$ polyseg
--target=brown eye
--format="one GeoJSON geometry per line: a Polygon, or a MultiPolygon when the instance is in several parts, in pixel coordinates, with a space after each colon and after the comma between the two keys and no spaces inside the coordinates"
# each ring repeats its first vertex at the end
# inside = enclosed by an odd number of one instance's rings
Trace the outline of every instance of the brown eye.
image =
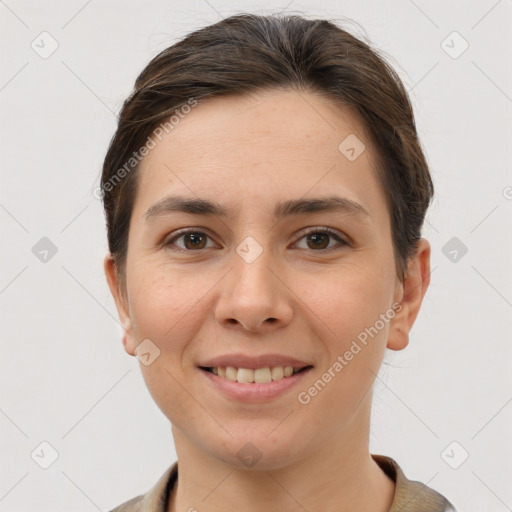
{"type": "MultiPolygon", "coordinates": [[[[347,246],[350,244],[339,236],[338,233],[330,228],[314,228],[304,235],[298,240],[306,239],[306,247],[301,248],[315,252],[328,251],[336,247],[336,244],[330,246],[330,241],[334,240],[338,242],[338,246],[347,246]]],[[[206,233],[200,231],[188,230],[177,234],[164,244],[167,247],[184,252],[188,252],[199,251],[208,248],[207,243],[210,238],[206,233]],[[176,242],[183,239],[183,245],[176,242]]]]}
{"type": "Polygon", "coordinates": [[[205,244],[206,236],[200,233],[188,233],[184,235],[185,245],[187,249],[200,249],[204,248],[205,244]],[[190,242],[190,245],[187,244],[187,241],[190,242]]]}
{"type": "Polygon", "coordinates": [[[326,233],[315,233],[311,234],[307,234],[307,240],[313,243],[313,247],[310,248],[317,249],[326,249],[329,244],[330,235],[326,233]]]}
{"type": "Polygon", "coordinates": [[[207,239],[209,238],[207,234],[203,232],[189,230],[181,233],[175,236],[165,243],[166,246],[172,246],[176,245],[178,249],[186,251],[191,251],[205,249],[206,247],[207,239]],[[183,239],[183,246],[176,244],[176,240],[183,239]]]}
{"type": "Polygon", "coordinates": [[[300,240],[306,239],[306,245],[305,249],[317,252],[329,250],[335,248],[336,244],[329,247],[330,240],[335,239],[338,243],[339,246],[348,246],[349,244],[342,238],[338,234],[338,233],[330,228],[314,228],[305,234],[300,240]]]}

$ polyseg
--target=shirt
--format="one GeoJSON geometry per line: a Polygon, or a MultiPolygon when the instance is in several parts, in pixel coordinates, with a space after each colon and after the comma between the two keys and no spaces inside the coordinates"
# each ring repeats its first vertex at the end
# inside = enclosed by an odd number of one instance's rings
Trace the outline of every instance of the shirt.
{"type": "MultiPolygon", "coordinates": [[[[395,483],[395,490],[391,507],[388,512],[456,512],[454,507],[446,498],[436,491],[417,481],[412,481],[407,478],[395,460],[388,456],[371,454],[372,457],[381,468],[395,483]]],[[[151,489],[145,494],[137,496],[113,509],[109,512],[167,512],[170,494],[176,483],[178,475],[178,462],[174,462],[165,472],[151,489]]]]}

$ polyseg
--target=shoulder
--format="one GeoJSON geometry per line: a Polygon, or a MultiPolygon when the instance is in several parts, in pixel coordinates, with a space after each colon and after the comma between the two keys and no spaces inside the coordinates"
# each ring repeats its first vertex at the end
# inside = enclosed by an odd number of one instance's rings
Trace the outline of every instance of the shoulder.
{"type": "Polygon", "coordinates": [[[390,512],[396,512],[407,509],[410,512],[457,512],[452,503],[441,494],[435,490],[420,482],[408,479],[396,461],[390,457],[372,454],[371,456],[381,468],[395,483],[395,492],[390,512]]]}
{"type": "Polygon", "coordinates": [[[169,494],[175,484],[177,477],[177,462],[175,462],[163,473],[151,489],[146,493],[135,497],[125,502],[110,510],[109,512],[166,512],[167,508],[169,494]]]}
{"type": "Polygon", "coordinates": [[[145,495],[140,495],[134,498],[133,498],[110,510],[109,512],[135,512],[139,510],[142,501],[145,495]]]}

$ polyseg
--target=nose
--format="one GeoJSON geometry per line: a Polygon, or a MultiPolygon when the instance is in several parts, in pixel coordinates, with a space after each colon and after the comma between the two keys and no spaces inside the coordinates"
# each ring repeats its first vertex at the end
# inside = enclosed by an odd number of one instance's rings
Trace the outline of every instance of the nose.
{"type": "Polygon", "coordinates": [[[225,328],[236,329],[252,332],[268,332],[282,328],[290,323],[293,315],[292,304],[293,294],[283,277],[267,256],[268,251],[264,251],[256,260],[249,263],[235,252],[233,268],[219,284],[219,297],[216,304],[215,313],[216,320],[225,328]]]}

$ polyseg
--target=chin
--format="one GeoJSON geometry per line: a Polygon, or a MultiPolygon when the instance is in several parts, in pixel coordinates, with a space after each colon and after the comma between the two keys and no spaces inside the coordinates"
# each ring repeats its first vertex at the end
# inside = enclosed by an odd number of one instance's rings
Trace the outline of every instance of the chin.
{"type": "Polygon", "coordinates": [[[268,428],[265,421],[265,428],[257,429],[252,428],[250,432],[241,429],[237,435],[231,430],[233,437],[223,436],[222,441],[211,439],[211,446],[204,447],[213,457],[232,467],[242,470],[265,471],[282,469],[300,459],[300,446],[310,445],[306,439],[299,440],[290,432],[283,429],[279,433],[278,423],[272,422],[272,427],[268,428]]]}

